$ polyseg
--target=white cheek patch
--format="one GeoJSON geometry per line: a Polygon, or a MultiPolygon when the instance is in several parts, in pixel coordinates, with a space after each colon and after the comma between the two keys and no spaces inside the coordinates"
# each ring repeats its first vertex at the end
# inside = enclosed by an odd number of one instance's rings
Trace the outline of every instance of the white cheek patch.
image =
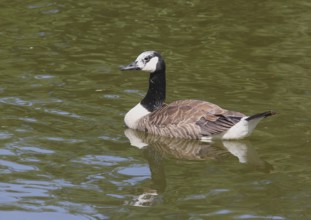
{"type": "Polygon", "coordinates": [[[159,58],[158,60],[158,57],[154,57],[152,58],[151,59],[151,60],[145,64],[145,66],[141,68],[142,71],[153,72],[155,72],[159,58]]]}
{"type": "Polygon", "coordinates": [[[137,66],[142,70],[143,69],[145,65],[142,60],[138,60],[137,58],[136,62],[137,66]]]}

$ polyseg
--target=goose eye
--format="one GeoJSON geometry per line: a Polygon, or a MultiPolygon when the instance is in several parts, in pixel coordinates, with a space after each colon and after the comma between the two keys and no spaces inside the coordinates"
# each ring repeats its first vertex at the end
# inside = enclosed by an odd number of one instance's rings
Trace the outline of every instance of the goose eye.
{"type": "Polygon", "coordinates": [[[144,58],[145,63],[146,62],[149,62],[150,61],[150,57],[148,56],[144,58]]]}

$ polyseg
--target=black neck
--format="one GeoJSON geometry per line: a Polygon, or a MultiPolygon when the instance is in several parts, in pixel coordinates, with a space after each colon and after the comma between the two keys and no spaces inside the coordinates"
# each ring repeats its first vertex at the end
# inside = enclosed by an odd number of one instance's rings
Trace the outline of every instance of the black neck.
{"type": "Polygon", "coordinates": [[[165,64],[163,65],[161,69],[154,72],[150,74],[149,83],[149,87],[148,91],[146,95],[142,100],[141,103],[148,111],[152,112],[162,106],[165,100],[166,94],[166,87],[165,68],[165,64]]]}

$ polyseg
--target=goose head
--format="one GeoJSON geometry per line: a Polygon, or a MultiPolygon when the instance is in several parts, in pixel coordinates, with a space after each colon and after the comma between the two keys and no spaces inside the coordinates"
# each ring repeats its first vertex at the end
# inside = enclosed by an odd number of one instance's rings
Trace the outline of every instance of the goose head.
{"type": "Polygon", "coordinates": [[[159,71],[165,71],[165,64],[163,59],[159,53],[155,51],[145,51],[138,56],[135,61],[130,64],[126,66],[121,67],[122,72],[123,71],[132,70],[139,70],[147,72],[152,73],[159,71]]]}

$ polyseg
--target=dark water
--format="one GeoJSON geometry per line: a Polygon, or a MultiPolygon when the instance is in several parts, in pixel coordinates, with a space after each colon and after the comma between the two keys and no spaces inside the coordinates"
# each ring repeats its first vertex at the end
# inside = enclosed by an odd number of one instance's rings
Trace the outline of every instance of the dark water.
{"type": "Polygon", "coordinates": [[[286,1],[238,1],[118,1],[29,1],[1,1],[0,13],[1,17],[0,78],[0,219],[214,219],[311,219],[310,165],[311,107],[311,29],[311,4],[309,0],[286,1]],[[179,99],[191,98],[207,100],[226,108],[250,114],[272,109],[280,113],[262,122],[251,137],[244,141],[206,143],[165,139],[125,130],[123,123],[124,114],[141,99],[146,90],[148,75],[138,72],[121,73],[118,69],[120,65],[130,63],[140,52],[152,49],[160,51],[166,59],[168,72],[168,102],[179,99]],[[148,147],[142,149],[132,146],[124,132],[132,138],[148,143],[148,147]]]}

